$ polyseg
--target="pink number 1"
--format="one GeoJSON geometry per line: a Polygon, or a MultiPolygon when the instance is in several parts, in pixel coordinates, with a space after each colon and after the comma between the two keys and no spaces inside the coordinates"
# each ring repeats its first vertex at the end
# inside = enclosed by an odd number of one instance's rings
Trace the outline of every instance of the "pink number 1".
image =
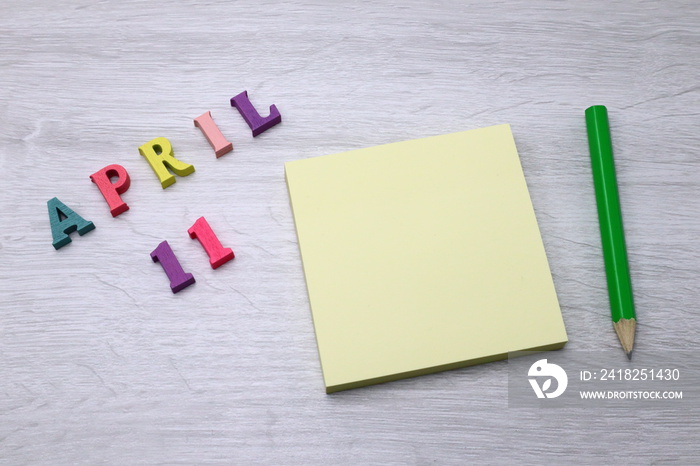
{"type": "Polygon", "coordinates": [[[210,258],[210,265],[214,270],[235,257],[231,248],[224,248],[204,217],[200,217],[188,231],[190,238],[194,239],[198,239],[200,243],[210,258]]]}

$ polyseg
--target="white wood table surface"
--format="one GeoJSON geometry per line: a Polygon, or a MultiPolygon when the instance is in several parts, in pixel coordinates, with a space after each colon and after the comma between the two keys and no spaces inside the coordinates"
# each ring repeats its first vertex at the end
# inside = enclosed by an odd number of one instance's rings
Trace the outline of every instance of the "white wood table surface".
{"type": "Polygon", "coordinates": [[[0,464],[561,464],[565,463],[698,464],[700,417],[696,399],[677,411],[632,409],[603,412],[509,409],[505,361],[329,395],[325,394],[283,169],[285,161],[502,123],[511,123],[547,251],[570,340],[566,351],[621,350],[611,325],[583,112],[589,105],[604,104],[610,111],[619,183],[638,317],[637,346],[646,350],[699,349],[700,196],[700,5],[697,1],[563,2],[529,1],[286,2],[111,2],[26,0],[1,2],[0,16],[0,464]],[[163,191],[137,147],[159,135],[171,140],[176,156],[196,166],[196,172],[163,191]],[[98,227],[57,252],[52,248],[46,201],[55,196],[98,227]],[[131,188],[122,196],[132,209],[114,220],[89,175],[112,162],[123,165],[131,175],[131,188]],[[236,251],[235,261],[212,271],[198,242],[188,239],[187,229],[204,215],[223,243],[236,251]],[[245,89],[261,113],[274,102],[284,121],[255,139],[228,99],[245,89]],[[161,269],[148,255],[161,240],[168,240],[186,270],[195,274],[198,283],[174,296],[161,269]],[[218,160],[191,120],[208,110],[235,149],[218,160]]]}

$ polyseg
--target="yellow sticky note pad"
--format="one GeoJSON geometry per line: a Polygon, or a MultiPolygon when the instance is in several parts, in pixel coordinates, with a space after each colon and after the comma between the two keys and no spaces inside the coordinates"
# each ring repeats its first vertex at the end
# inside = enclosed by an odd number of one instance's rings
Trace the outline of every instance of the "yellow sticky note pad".
{"type": "Polygon", "coordinates": [[[397,143],[285,163],[285,169],[327,393],[391,380],[506,358],[508,352],[560,348],[568,341],[545,252],[509,124],[397,143]]]}

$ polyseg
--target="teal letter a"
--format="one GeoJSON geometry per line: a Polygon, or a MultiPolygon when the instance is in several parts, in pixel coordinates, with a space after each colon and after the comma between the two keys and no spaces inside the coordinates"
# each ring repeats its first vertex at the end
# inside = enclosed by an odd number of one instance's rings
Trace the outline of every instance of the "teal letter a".
{"type": "Polygon", "coordinates": [[[72,241],[69,235],[76,231],[81,236],[95,228],[95,226],[91,221],[87,221],[73,211],[55,197],[47,202],[49,217],[53,239],[53,246],[56,250],[68,244],[72,241]]]}

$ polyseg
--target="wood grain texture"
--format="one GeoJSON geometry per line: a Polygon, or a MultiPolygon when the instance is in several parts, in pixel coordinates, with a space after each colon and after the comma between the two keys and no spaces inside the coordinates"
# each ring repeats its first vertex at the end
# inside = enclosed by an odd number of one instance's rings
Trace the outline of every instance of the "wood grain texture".
{"type": "Polygon", "coordinates": [[[687,404],[685,411],[633,410],[603,414],[561,410],[548,412],[507,409],[506,362],[496,363],[325,396],[300,260],[283,174],[284,161],[501,123],[512,124],[570,337],[569,350],[620,348],[610,320],[583,110],[602,103],[609,109],[638,319],[637,349],[698,348],[700,332],[697,320],[700,220],[700,85],[700,4],[695,1],[574,2],[504,1],[318,2],[98,2],[4,1],[0,16],[0,216],[0,462],[8,464],[417,464],[610,462],[691,464],[700,462],[698,408],[687,404]],[[56,196],[100,227],[57,252],[52,247],[45,201],[56,196]],[[175,155],[198,169],[164,191],[137,147],[160,135],[171,140],[175,155]],[[216,272],[202,264],[200,246],[188,238],[187,229],[201,215],[212,221],[236,252],[237,259],[216,272]],[[121,164],[130,172],[129,211],[113,219],[88,175],[111,163],[121,164]],[[196,274],[198,283],[174,296],[148,254],[167,238],[185,269],[196,274]],[[275,103],[284,121],[256,138],[228,100],[246,88],[259,109],[275,103]],[[235,150],[218,160],[191,120],[209,109],[235,150]]]}

